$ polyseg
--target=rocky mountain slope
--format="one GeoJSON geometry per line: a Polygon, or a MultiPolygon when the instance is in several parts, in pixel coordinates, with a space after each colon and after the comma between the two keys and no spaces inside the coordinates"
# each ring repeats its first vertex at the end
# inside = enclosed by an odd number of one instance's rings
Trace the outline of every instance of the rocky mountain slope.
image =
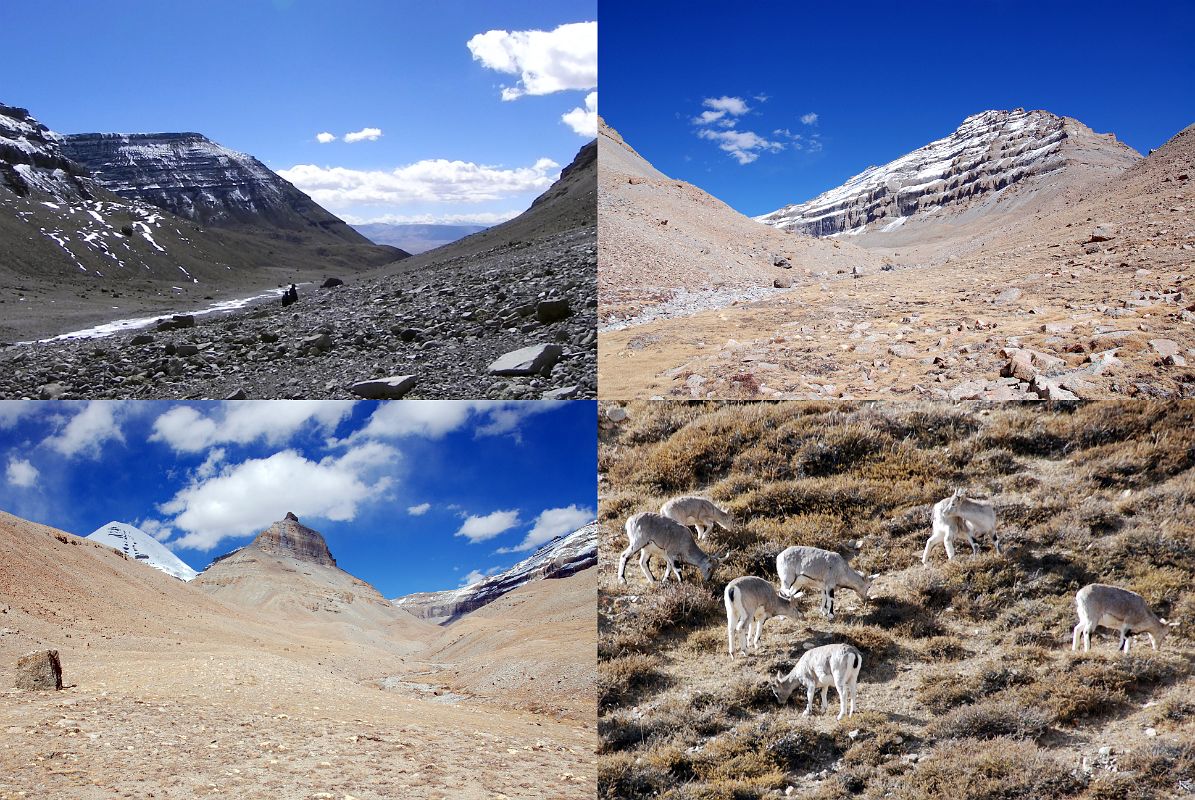
{"type": "Polygon", "coordinates": [[[461,617],[493,602],[502,596],[522,586],[535,581],[567,577],[596,564],[597,528],[595,522],[565,536],[559,537],[541,546],[527,558],[502,572],[456,590],[417,593],[392,600],[393,604],[418,618],[441,625],[450,625],[461,617]]]}
{"type": "Polygon", "coordinates": [[[467,236],[486,230],[489,226],[483,225],[372,223],[362,223],[351,226],[356,230],[375,243],[397,247],[411,254],[420,254],[449,244],[467,236]]]}
{"type": "Polygon", "coordinates": [[[955,132],[882,166],[871,167],[839,186],[803,203],[788,206],[756,219],[777,228],[818,236],[849,236],[858,244],[869,247],[893,247],[928,236],[933,229],[954,228],[979,221],[991,225],[1000,216],[1026,213],[1068,189],[1079,189],[1105,181],[1138,162],[1142,156],[1110,134],[1097,134],[1079,121],[1045,112],[1016,109],[1011,111],[991,110],[968,117],[955,132]]]}
{"type": "Polygon", "coordinates": [[[288,512],[286,516],[263,531],[248,545],[213,562],[192,584],[226,603],[256,609],[271,616],[301,624],[336,627],[345,635],[372,642],[381,634],[392,644],[407,641],[411,652],[419,648],[419,641],[427,639],[429,627],[406,612],[393,607],[373,587],[338,568],[321,534],[299,522],[296,516],[288,512]]]}
{"type": "Polygon", "coordinates": [[[178,323],[168,320],[151,334],[143,330],[118,333],[98,342],[90,336],[0,350],[0,362],[14,368],[0,374],[0,396],[82,398],[119,397],[221,397],[285,398],[354,397],[353,386],[371,379],[414,376],[414,384],[385,396],[523,398],[579,398],[596,396],[596,231],[593,200],[596,172],[591,149],[584,148],[557,184],[520,217],[435,251],[401,261],[393,270],[359,279],[344,273],[344,285],[325,290],[302,285],[297,304],[285,307],[273,299],[227,314],[193,317],[178,323]]]}
{"type": "MultiPolygon", "coordinates": [[[[317,238],[363,245],[369,241],[253,157],[222,146],[195,132],[126,134],[106,133],[71,134],[61,138],[63,154],[89,170],[96,183],[118,195],[158,207],[205,226],[267,226],[287,231],[302,231],[317,238]]],[[[395,254],[394,261],[406,254],[395,254]]]]}
{"type": "Polygon", "coordinates": [[[615,328],[727,305],[734,301],[777,295],[779,290],[830,274],[874,272],[882,268],[884,259],[846,242],[826,241],[784,233],[751,220],[695,186],[666,177],[638,153],[611,127],[599,120],[599,242],[598,275],[602,325],[615,328]]]}
{"type": "Polygon", "coordinates": [[[104,545],[0,513],[0,730],[0,796],[82,797],[159,795],[190,797],[220,793],[239,796],[429,797],[429,781],[463,800],[543,797],[541,776],[551,776],[553,795],[572,800],[594,797],[593,714],[572,722],[476,696],[466,703],[425,692],[379,689],[380,676],[410,677],[409,639],[365,643],[344,637],[341,630],[306,626],[241,605],[224,603],[216,596],[141,565],[104,545]],[[65,688],[58,692],[13,691],[13,664],[24,653],[49,648],[60,651],[65,688]]]}
{"type": "Polygon", "coordinates": [[[85,538],[102,543],[117,550],[137,562],[141,563],[184,581],[190,581],[199,574],[156,539],[130,524],[113,521],[99,528],[85,538]]]}
{"type": "Polygon", "coordinates": [[[127,146],[111,164],[99,161],[114,176],[112,192],[71,156],[89,157],[103,145],[138,137],[98,137],[94,147],[71,146],[72,139],[55,134],[21,108],[0,105],[0,305],[0,337],[15,339],[42,337],[151,310],[193,309],[215,300],[227,300],[285,282],[324,277],[331,271],[347,274],[388,263],[407,255],[396,248],[373,245],[253,159],[211,144],[192,144],[207,157],[185,158],[167,141],[127,146]],[[208,221],[222,221],[229,227],[209,228],[208,221]],[[194,214],[194,219],[174,214],[174,210],[194,214]],[[138,189],[132,180],[152,182],[138,189]]]}

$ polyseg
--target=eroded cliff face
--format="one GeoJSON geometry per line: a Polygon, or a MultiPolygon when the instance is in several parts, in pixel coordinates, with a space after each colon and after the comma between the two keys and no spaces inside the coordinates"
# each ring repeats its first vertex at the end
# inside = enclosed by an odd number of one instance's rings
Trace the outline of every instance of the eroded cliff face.
{"type": "Polygon", "coordinates": [[[869,168],[842,185],[804,203],[791,205],[757,218],[761,222],[798,233],[817,236],[893,233],[908,223],[922,223],[935,214],[961,214],[997,198],[1003,189],[1027,188],[1048,193],[1100,183],[1134,165],[1142,156],[1110,134],[1098,134],[1076,120],[1046,112],[1017,109],[1010,111],[986,111],[967,118],[955,132],[882,166],[869,168]]]}
{"type": "Polygon", "coordinates": [[[288,512],[283,520],[274,523],[259,535],[247,549],[252,549],[273,554],[287,556],[302,561],[329,566],[336,566],[336,562],[321,534],[301,524],[293,513],[288,512]]]}
{"type": "Polygon", "coordinates": [[[391,600],[394,605],[421,619],[439,624],[445,624],[488,604],[505,594],[532,581],[567,577],[597,564],[597,523],[592,523],[566,536],[559,537],[543,545],[529,557],[503,572],[457,590],[418,593],[391,600]]]}
{"type": "Polygon", "coordinates": [[[198,133],[92,134],[88,133],[62,137],[63,152],[90,170],[98,184],[123,197],[137,199],[204,225],[225,226],[266,224],[277,228],[321,232],[331,238],[351,243],[368,243],[367,239],[316,203],[255,158],[217,144],[198,133]]]}
{"type": "Polygon", "coordinates": [[[0,103],[0,186],[20,197],[27,197],[32,192],[40,192],[62,200],[90,200],[93,196],[86,170],[66,156],[62,150],[62,137],[42,124],[25,109],[0,103]]]}

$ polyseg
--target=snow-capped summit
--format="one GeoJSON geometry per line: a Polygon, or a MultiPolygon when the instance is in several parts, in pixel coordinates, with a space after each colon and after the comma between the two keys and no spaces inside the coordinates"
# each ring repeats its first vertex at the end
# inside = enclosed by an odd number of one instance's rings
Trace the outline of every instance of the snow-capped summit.
{"type": "Polygon", "coordinates": [[[1038,110],[989,110],[967,117],[955,132],[881,166],[872,166],[838,186],[804,203],[790,205],[755,219],[775,227],[814,236],[848,236],[893,234],[910,223],[933,219],[935,214],[976,216],[1013,186],[1026,193],[1045,189],[1052,193],[1069,186],[1085,186],[1118,174],[1140,159],[1140,155],[1110,134],[1098,134],[1077,120],[1038,110]]]}
{"type": "Polygon", "coordinates": [[[597,563],[597,521],[567,535],[557,537],[542,545],[527,558],[502,572],[455,590],[417,593],[394,599],[391,603],[426,621],[446,624],[497,599],[501,596],[532,581],[570,576],[597,563]]]}
{"type": "Polygon", "coordinates": [[[153,567],[183,581],[190,581],[199,574],[176,556],[165,546],[148,534],[130,524],[113,521],[101,527],[86,537],[113,548],[123,553],[129,558],[153,567]]]}

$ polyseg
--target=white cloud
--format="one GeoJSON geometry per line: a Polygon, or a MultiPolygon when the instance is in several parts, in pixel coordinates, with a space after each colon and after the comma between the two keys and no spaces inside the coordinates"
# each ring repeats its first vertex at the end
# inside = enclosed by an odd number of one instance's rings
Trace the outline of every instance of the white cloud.
{"type": "Polygon", "coordinates": [[[225,467],[214,477],[195,481],[157,508],[160,513],[174,517],[169,524],[185,533],[171,545],[202,550],[211,550],[227,537],[251,535],[263,529],[290,510],[298,515],[338,521],[353,520],[360,505],[381,497],[389,487],[390,479],[370,477],[374,468],[394,461],[399,453],[385,444],[367,443],[336,458],[328,457],[316,463],[291,450],[225,467]]]}
{"type": "Polygon", "coordinates": [[[321,132],[316,135],[316,139],[319,143],[324,144],[329,143],[338,139],[335,135],[329,132],[321,132]]]}
{"type": "Polygon", "coordinates": [[[12,456],[8,462],[6,473],[7,480],[10,485],[23,488],[28,488],[35,485],[39,476],[39,472],[30,461],[12,456]]]}
{"type": "Polygon", "coordinates": [[[174,529],[168,525],[157,519],[148,518],[134,522],[134,526],[153,537],[159,541],[166,541],[174,533],[174,529]]]}
{"type": "Polygon", "coordinates": [[[473,36],[466,44],[474,60],[495,71],[521,76],[517,86],[502,88],[502,100],[513,100],[526,95],[544,95],[566,90],[587,90],[597,87],[597,53],[598,45],[597,22],[563,24],[551,31],[534,30],[518,31],[493,30],[473,36]]]}
{"type": "Polygon", "coordinates": [[[720,149],[728,153],[742,164],[747,164],[756,160],[761,152],[777,152],[784,149],[784,144],[766,139],[751,131],[728,130],[718,131],[707,129],[702,129],[697,132],[698,137],[717,142],[720,149]]]}
{"type": "Polygon", "coordinates": [[[577,107],[562,115],[561,119],[577,134],[589,138],[595,137],[597,132],[597,92],[590,92],[585,99],[585,108],[577,107]]]}
{"type": "Polygon", "coordinates": [[[68,457],[79,455],[97,459],[104,444],[111,440],[124,441],[119,418],[123,412],[123,401],[91,401],[82,406],[81,410],[72,417],[60,433],[46,439],[43,444],[68,457]]]}
{"type": "Polygon", "coordinates": [[[519,512],[515,510],[499,510],[484,516],[469,515],[455,535],[466,537],[473,543],[484,541],[495,537],[519,524],[519,512]]]}
{"type": "Polygon", "coordinates": [[[28,416],[47,404],[21,400],[0,400],[0,429],[6,429],[14,427],[21,418],[28,416]]]}
{"type": "Polygon", "coordinates": [[[415,516],[421,516],[427,513],[431,507],[431,503],[425,502],[420,504],[408,507],[407,510],[408,514],[415,516]]]}
{"type": "Polygon", "coordinates": [[[722,119],[726,113],[725,111],[712,111],[708,110],[703,112],[697,117],[693,118],[693,124],[702,125],[710,124],[722,119]]]}
{"type": "Polygon", "coordinates": [[[463,428],[471,422],[476,425],[476,436],[489,436],[517,432],[519,424],[529,416],[554,410],[561,404],[556,401],[528,402],[524,401],[444,400],[413,400],[400,403],[380,403],[365,427],[351,437],[350,441],[367,438],[397,438],[407,436],[417,436],[434,439],[463,428]]]}
{"type": "Polygon", "coordinates": [[[492,226],[509,220],[519,215],[524,209],[517,209],[500,212],[485,212],[469,214],[449,214],[439,215],[425,214],[403,215],[389,214],[367,218],[345,213],[338,215],[351,225],[379,223],[386,224],[408,224],[479,225],[492,226]]]}
{"type": "Polygon", "coordinates": [[[196,477],[200,479],[205,479],[210,477],[215,474],[220,463],[224,461],[226,454],[225,448],[213,448],[208,454],[204,462],[196,469],[196,477]]]}
{"type": "Polygon", "coordinates": [[[712,110],[719,115],[712,119],[718,119],[724,114],[729,114],[735,116],[740,116],[748,112],[750,109],[744,100],[738,97],[723,96],[718,98],[707,98],[703,100],[703,106],[712,110]]]}
{"type": "Polygon", "coordinates": [[[816,112],[809,112],[800,117],[801,122],[806,125],[812,125],[818,122],[819,116],[816,112]]]}
{"type": "Polygon", "coordinates": [[[510,169],[470,162],[441,159],[424,160],[389,171],[355,169],[301,164],[277,173],[320,204],[333,211],[358,205],[394,205],[423,202],[444,203],[476,203],[499,200],[508,196],[547,189],[559,176],[559,165],[550,159],[541,157],[533,166],[510,169]]]}
{"type": "Polygon", "coordinates": [[[574,504],[567,507],[545,510],[538,516],[532,529],[518,546],[500,549],[496,552],[503,553],[519,552],[533,549],[559,536],[573,532],[595,519],[594,509],[580,507],[574,504]]]}
{"type": "Polygon", "coordinates": [[[382,133],[381,129],[374,127],[367,127],[358,131],[345,133],[343,139],[345,143],[353,143],[361,141],[374,141],[381,137],[382,133]]]}
{"type": "Polygon", "coordinates": [[[323,401],[304,400],[281,403],[273,401],[232,401],[220,404],[209,414],[201,412],[192,406],[177,406],[155,419],[150,440],[164,442],[177,452],[199,452],[215,444],[228,443],[247,444],[260,438],[271,444],[283,443],[302,430],[313,427],[330,433],[351,412],[353,401],[323,401]]]}
{"type": "Polygon", "coordinates": [[[478,583],[486,577],[484,573],[478,570],[474,569],[462,578],[460,585],[463,587],[472,585],[478,583]]]}

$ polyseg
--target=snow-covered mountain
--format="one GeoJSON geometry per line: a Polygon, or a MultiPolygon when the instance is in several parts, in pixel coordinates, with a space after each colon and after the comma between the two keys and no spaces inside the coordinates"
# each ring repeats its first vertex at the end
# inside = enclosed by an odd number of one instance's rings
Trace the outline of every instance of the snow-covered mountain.
{"type": "Polygon", "coordinates": [[[391,600],[394,605],[421,619],[439,624],[446,624],[495,600],[505,594],[532,581],[567,577],[597,564],[597,523],[593,522],[570,534],[556,538],[544,544],[524,560],[502,572],[456,590],[417,593],[391,600]]]}
{"type": "Polygon", "coordinates": [[[63,153],[89,169],[97,183],[119,196],[144,202],[200,224],[216,226],[268,224],[272,227],[302,231],[321,237],[356,244],[368,244],[367,238],[315,203],[310,198],[252,156],[226,148],[197,133],[92,133],[68,135],[62,138],[63,153]]]}
{"type": "Polygon", "coordinates": [[[155,568],[183,581],[190,581],[199,574],[176,556],[165,546],[148,534],[130,524],[113,521],[101,527],[86,537],[113,548],[123,553],[129,558],[155,568]]]}
{"type": "Polygon", "coordinates": [[[983,212],[1009,192],[1053,194],[1066,188],[1089,185],[1113,177],[1138,161],[1142,156],[1109,134],[1097,134],[1077,120],[1041,111],[991,110],[968,117],[955,132],[882,166],[873,166],[840,185],[804,203],[790,205],[755,219],[775,227],[816,236],[893,234],[908,223],[983,212]]]}

